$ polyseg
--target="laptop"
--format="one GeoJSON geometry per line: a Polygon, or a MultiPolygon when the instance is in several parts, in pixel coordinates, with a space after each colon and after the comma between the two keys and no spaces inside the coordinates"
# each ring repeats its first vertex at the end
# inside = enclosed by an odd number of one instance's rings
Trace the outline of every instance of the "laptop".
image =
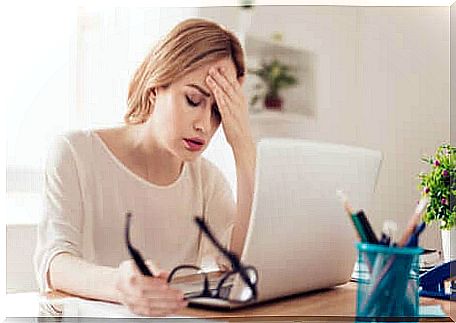
{"type": "MultiPolygon", "coordinates": [[[[217,309],[233,309],[295,294],[332,287],[349,282],[355,261],[355,244],[357,240],[355,231],[335,192],[341,189],[347,195],[353,207],[364,209],[369,217],[369,209],[378,175],[382,157],[380,152],[362,148],[297,139],[279,138],[266,138],[257,143],[257,158],[255,190],[249,227],[241,259],[243,264],[255,266],[258,271],[257,300],[246,304],[211,298],[196,298],[190,300],[190,305],[217,309]]],[[[241,297],[244,285],[235,279],[228,286],[231,298],[241,297]]]]}

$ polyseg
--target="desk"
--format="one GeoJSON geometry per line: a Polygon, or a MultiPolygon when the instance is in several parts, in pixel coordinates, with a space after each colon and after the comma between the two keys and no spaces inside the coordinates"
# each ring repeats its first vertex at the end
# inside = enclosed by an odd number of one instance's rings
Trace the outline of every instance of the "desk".
{"type": "MultiPolygon", "coordinates": [[[[251,307],[228,312],[212,311],[189,308],[185,309],[182,314],[191,316],[206,317],[217,317],[230,318],[250,316],[254,316],[258,318],[266,316],[310,316],[323,318],[338,317],[346,321],[355,316],[356,310],[356,283],[350,282],[346,284],[330,289],[322,291],[307,293],[251,307]]],[[[448,301],[439,300],[431,298],[420,298],[420,305],[441,305],[444,312],[450,316],[455,322],[456,318],[456,303],[448,301]]]]}
{"type": "MultiPolygon", "coordinates": [[[[231,311],[218,311],[187,308],[177,314],[188,317],[212,318],[226,321],[256,321],[261,320],[266,321],[270,321],[272,315],[275,322],[296,321],[353,321],[355,315],[356,299],[356,284],[351,282],[344,285],[330,289],[315,292],[307,293],[247,308],[231,311]]],[[[439,300],[430,298],[420,298],[420,305],[441,305],[443,310],[454,320],[456,319],[456,303],[448,301],[439,300]]],[[[46,295],[47,299],[59,299],[69,296],[61,293],[53,293],[46,295]]],[[[447,322],[452,321],[448,318],[433,318],[426,321],[439,322],[447,322]]],[[[18,298],[16,301],[20,299],[20,294],[11,295],[18,298]]],[[[38,302],[38,296],[35,301],[38,302]]]]}

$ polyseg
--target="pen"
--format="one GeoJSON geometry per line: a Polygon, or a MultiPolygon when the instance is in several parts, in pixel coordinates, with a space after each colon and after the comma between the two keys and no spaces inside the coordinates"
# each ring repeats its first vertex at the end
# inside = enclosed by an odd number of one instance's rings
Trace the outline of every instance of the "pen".
{"type": "Polygon", "coordinates": [[[427,207],[427,205],[429,201],[428,197],[425,197],[421,198],[416,208],[414,213],[410,219],[406,228],[398,244],[399,247],[404,247],[409,240],[416,228],[420,220],[421,216],[425,211],[427,207]]]}
{"type": "Polygon", "coordinates": [[[365,232],[366,238],[366,242],[374,244],[378,244],[379,243],[378,239],[369,222],[366,215],[363,210],[361,210],[357,212],[355,216],[358,217],[364,232],[365,232]]]}
{"type": "Polygon", "coordinates": [[[127,218],[127,222],[125,232],[127,247],[134,261],[141,273],[145,276],[155,277],[154,276],[153,274],[146,265],[141,255],[138,250],[137,250],[131,245],[129,232],[130,222],[132,216],[131,212],[126,212],[127,218]]]}

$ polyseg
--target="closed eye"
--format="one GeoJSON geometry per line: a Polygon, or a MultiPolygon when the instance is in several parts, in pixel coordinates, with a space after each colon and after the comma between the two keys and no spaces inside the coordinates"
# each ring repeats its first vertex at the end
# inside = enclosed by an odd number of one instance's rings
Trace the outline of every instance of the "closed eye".
{"type": "Polygon", "coordinates": [[[195,107],[199,106],[201,102],[195,102],[191,100],[187,95],[186,97],[186,101],[187,99],[188,104],[194,107],[195,107]]]}

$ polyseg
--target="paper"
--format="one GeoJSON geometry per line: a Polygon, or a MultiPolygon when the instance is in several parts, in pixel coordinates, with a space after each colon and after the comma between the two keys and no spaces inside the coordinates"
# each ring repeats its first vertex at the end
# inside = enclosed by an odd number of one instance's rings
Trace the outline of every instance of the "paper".
{"type": "MultiPolygon", "coordinates": [[[[57,309],[61,309],[60,316],[71,318],[77,317],[82,318],[117,318],[115,319],[124,318],[148,318],[144,316],[137,315],[129,311],[127,307],[123,305],[99,301],[93,301],[76,298],[65,298],[51,301],[46,301],[47,305],[57,309]]],[[[169,315],[165,318],[167,322],[172,322],[174,321],[183,323],[188,322],[215,322],[212,320],[199,319],[194,317],[173,315],[169,315]]],[[[163,321],[163,318],[151,318],[147,321],[163,321]]]]}

